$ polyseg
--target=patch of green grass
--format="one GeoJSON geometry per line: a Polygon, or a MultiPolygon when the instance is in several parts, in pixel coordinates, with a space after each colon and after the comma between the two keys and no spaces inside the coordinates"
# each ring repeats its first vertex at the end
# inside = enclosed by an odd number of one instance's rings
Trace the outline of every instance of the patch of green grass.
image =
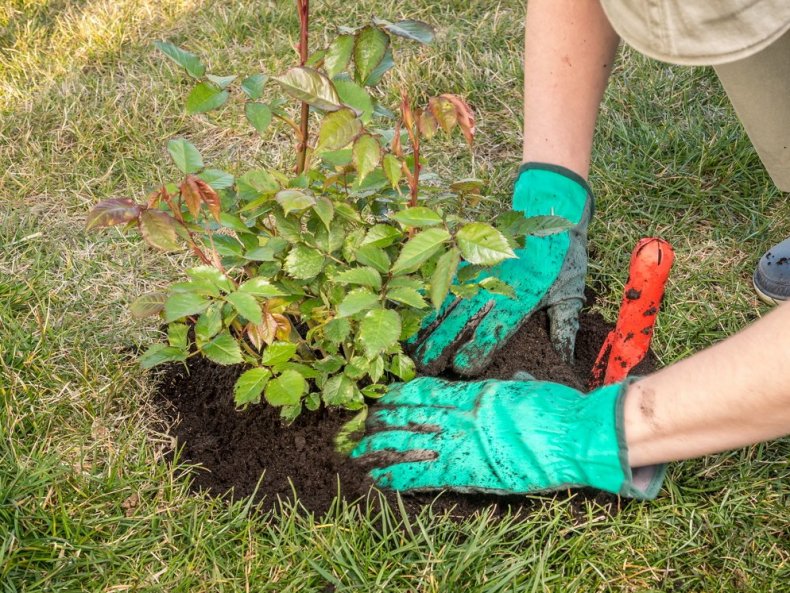
{"type": "MultiPolygon", "coordinates": [[[[537,496],[535,512],[519,521],[478,515],[459,523],[427,512],[407,522],[397,508],[367,513],[340,503],[327,517],[314,517],[297,508],[261,516],[244,501],[231,505],[188,493],[183,464],[171,469],[162,458],[170,443],[151,404],[152,381],[134,364],[133,348],[156,337],[157,327],[131,321],[125,308],[134,297],[176,276],[182,259],[151,253],[135,238],[115,232],[86,236],[81,227],[89,205],[103,198],[144,196],[147,188],[174,173],[163,149],[168,137],[188,136],[213,165],[290,162],[286,138],[262,141],[241,125],[231,134],[219,130],[208,116],[187,117],[181,107],[188,87],[180,73],[153,51],[152,40],[166,37],[204,56],[215,73],[277,71],[292,61],[297,24],[290,3],[217,0],[11,0],[0,7],[0,485],[0,591],[300,591],[589,591],[593,590],[764,591],[786,589],[790,552],[787,535],[790,442],[785,440],[672,466],[662,496],[652,503],[625,503],[615,514],[585,500],[581,514],[572,500],[537,496]]],[[[599,120],[591,178],[598,210],[591,229],[590,283],[601,292],[600,310],[613,320],[625,281],[630,250],[640,237],[657,233],[672,242],[678,255],[653,345],[665,364],[724,338],[763,312],[749,285],[753,265],[766,247],[790,234],[788,202],[773,188],[710,69],[671,68],[624,51],[620,57],[599,120]]],[[[434,143],[428,154],[435,172],[485,178],[492,194],[476,208],[482,218],[504,205],[520,155],[522,3],[436,2],[327,2],[313,3],[316,45],[335,18],[351,25],[372,15],[422,18],[438,26],[439,38],[429,49],[403,47],[397,81],[418,97],[445,90],[465,95],[477,111],[479,133],[473,158],[457,140],[434,143]]]]}

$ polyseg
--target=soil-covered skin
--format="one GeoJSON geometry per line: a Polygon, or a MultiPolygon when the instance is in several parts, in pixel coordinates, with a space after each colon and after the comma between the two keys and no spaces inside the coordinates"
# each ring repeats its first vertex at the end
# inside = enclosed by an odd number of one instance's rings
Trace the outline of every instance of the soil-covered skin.
{"type": "MultiPolygon", "coordinates": [[[[333,448],[333,438],[351,414],[338,411],[322,410],[316,413],[305,412],[290,426],[283,426],[276,409],[259,404],[238,412],[233,403],[233,385],[243,369],[240,365],[231,367],[217,365],[203,358],[191,358],[186,370],[183,365],[171,365],[160,376],[158,395],[165,412],[176,421],[171,431],[182,451],[181,460],[203,467],[194,473],[193,488],[210,490],[214,494],[237,498],[253,494],[265,509],[278,505],[278,499],[292,499],[295,488],[300,503],[309,510],[321,514],[328,510],[338,490],[345,499],[351,501],[366,497],[372,482],[356,463],[337,454],[333,448]]],[[[566,365],[552,347],[548,337],[548,318],[542,311],[533,316],[498,355],[482,378],[510,379],[518,371],[526,371],[537,379],[560,382],[585,391],[592,367],[601,346],[611,328],[598,313],[582,312],[574,366],[566,365]]],[[[415,513],[432,501],[436,511],[451,510],[456,516],[465,516],[495,504],[499,510],[534,507],[535,502],[518,496],[502,497],[445,493],[440,496],[433,493],[402,496],[408,512],[415,513]]],[[[617,497],[585,491],[580,498],[594,498],[596,502],[614,505],[617,497]]],[[[632,374],[648,373],[656,364],[651,353],[632,374]]]]}

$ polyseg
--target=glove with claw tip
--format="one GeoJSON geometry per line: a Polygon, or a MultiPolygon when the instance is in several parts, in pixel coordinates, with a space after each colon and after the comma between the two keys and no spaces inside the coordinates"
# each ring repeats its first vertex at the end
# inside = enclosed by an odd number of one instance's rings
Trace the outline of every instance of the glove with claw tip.
{"type": "Polygon", "coordinates": [[[656,497],[663,479],[664,465],[633,469],[627,463],[628,454],[623,431],[622,411],[626,382],[600,388],[587,395],[560,384],[537,381],[506,381],[450,382],[434,378],[420,378],[405,384],[393,385],[367,420],[368,434],[350,454],[372,468],[369,473],[379,487],[402,491],[449,489],[457,491],[514,494],[556,490],[574,486],[595,488],[635,498],[648,499],[656,497]]]}
{"type": "Polygon", "coordinates": [[[537,163],[523,164],[514,188],[513,208],[526,216],[555,215],[569,219],[575,226],[567,231],[541,237],[527,236],[524,248],[515,251],[517,258],[506,260],[480,275],[479,279],[494,276],[508,283],[516,293],[516,298],[493,294],[481,289],[476,296],[464,300],[449,295],[439,311],[427,317],[420,332],[410,342],[413,357],[423,374],[436,375],[449,366],[461,375],[474,376],[483,371],[494,355],[537,309],[548,308],[551,340],[555,348],[569,363],[573,358],[579,312],[584,302],[584,282],[587,265],[587,229],[593,208],[593,198],[587,183],[572,171],[556,166],[537,163]]]}

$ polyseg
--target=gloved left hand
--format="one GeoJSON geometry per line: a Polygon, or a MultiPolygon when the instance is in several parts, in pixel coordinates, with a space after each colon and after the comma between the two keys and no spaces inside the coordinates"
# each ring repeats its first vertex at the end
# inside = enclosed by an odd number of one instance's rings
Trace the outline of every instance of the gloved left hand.
{"type": "Polygon", "coordinates": [[[624,434],[622,408],[625,395],[625,384],[614,384],[600,388],[586,395],[562,384],[536,381],[507,381],[449,382],[434,378],[419,378],[408,383],[393,385],[368,418],[369,433],[350,454],[374,466],[370,474],[378,486],[400,491],[446,489],[468,492],[523,493],[587,486],[635,498],[648,499],[655,497],[663,480],[664,466],[630,469],[624,434]]]}

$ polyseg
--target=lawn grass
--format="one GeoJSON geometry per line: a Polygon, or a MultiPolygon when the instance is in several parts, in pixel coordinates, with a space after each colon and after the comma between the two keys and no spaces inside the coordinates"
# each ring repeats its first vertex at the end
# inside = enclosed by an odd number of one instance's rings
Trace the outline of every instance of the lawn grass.
{"type": "MultiPolygon", "coordinates": [[[[0,8],[0,491],[0,591],[170,591],[566,591],[785,591],[790,573],[790,472],[788,439],[672,466],[662,495],[653,503],[627,503],[615,514],[587,502],[581,517],[568,499],[538,498],[539,511],[520,521],[478,515],[460,523],[430,513],[408,522],[397,508],[366,515],[341,503],[326,517],[313,517],[297,508],[262,516],[244,501],[231,505],[188,493],[183,466],[169,467],[162,458],[170,444],[150,403],[153,382],[136,367],[133,348],[156,337],[155,323],[132,322],[125,310],[132,298],[177,276],[183,257],[154,254],[136,238],[115,232],[87,235],[81,230],[88,206],[105,197],[143,197],[147,188],[174,174],[163,147],[170,136],[189,136],[211,164],[232,167],[241,162],[277,163],[288,156],[278,138],[272,151],[245,128],[226,134],[202,117],[187,117],[181,109],[188,83],[151,48],[152,40],[166,37],[206,57],[215,72],[278,71],[291,61],[297,23],[290,2],[209,0],[7,0],[0,8]]],[[[624,282],[630,249],[641,235],[658,234],[673,242],[678,255],[653,346],[665,365],[733,333],[763,312],[749,285],[756,258],[772,243],[790,235],[790,207],[766,175],[711,70],[669,67],[624,51],[620,57],[602,110],[591,178],[598,210],[591,228],[591,283],[603,294],[599,308],[613,320],[624,282]]],[[[430,158],[437,173],[483,177],[492,188],[492,198],[479,206],[482,217],[505,203],[520,154],[521,2],[412,2],[408,11],[401,2],[314,2],[315,40],[335,18],[351,25],[372,15],[418,17],[437,25],[440,37],[431,48],[404,50],[397,79],[416,95],[448,90],[466,96],[479,114],[479,136],[473,159],[456,140],[435,144],[430,158]]]]}

